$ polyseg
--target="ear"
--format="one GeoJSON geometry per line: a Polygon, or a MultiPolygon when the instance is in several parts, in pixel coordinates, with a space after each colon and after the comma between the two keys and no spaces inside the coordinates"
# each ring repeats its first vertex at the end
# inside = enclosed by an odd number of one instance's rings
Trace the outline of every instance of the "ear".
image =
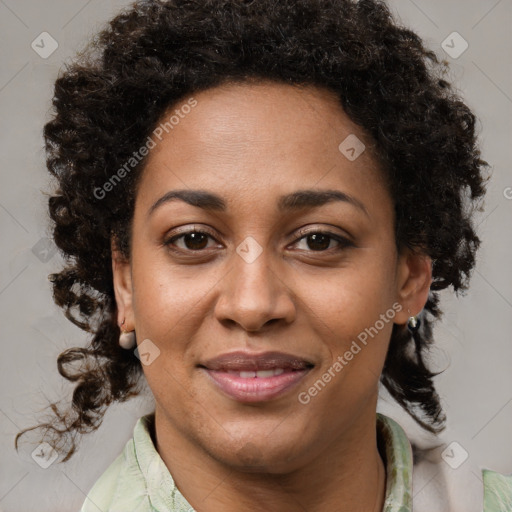
{"type": "Polygon", "coordinates": [[[397,301],[402,305],[402,309],[395,315],[395,323],[400,324],[405,324],[410,316],[415,316],[423,309],[427,301],[432,281],[432,261],[430,257],[424,253],[416,252],[408,248],[404,248],[398,255],[397,270],[397,291],[398,297],[397,301]]]}
{"type": "Polygon", "coordinates": [[[125,320],[123,327],[127,330],[132,330],[135,328],[133,307],[133,295],[131,269],[130,261],[123,257],[120,251],[117,247],[116,241],[112,237],[111,242],[112,265],[113,277],[113,283],[118,316],[117,320],[119,326],[125,320]]]}

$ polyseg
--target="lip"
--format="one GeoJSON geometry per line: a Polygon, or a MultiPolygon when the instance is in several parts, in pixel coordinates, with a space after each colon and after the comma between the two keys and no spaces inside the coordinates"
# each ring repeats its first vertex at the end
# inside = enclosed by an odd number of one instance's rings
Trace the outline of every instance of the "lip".
{"type": "Polygon", "coordinates": [[[294,355],[276,351],[259,353],[251,353],[243,351],[238,351],[223,354],[208,360],[199,365],[211,370],[220,371],[226,371],[230,370],[235,371],[249,371],[268,370],[276,368],[282,368],[294,370],[302,370],[314,366],[312,362],[306,359],[294,355]]]}
{"type": "Polygon", "coordinates": [[[315,365],[310,361],[294,355],[278,352],[268,352],[256,354],[240,351],[219,355],[199,365],[209,378],[225,395],[239,402],[263,402],[278,398],[297,385],[311,369],[315,365]],[[282,374],[260,377],[241,377],[238,372],[253,372],[283,369],[282,374]]]}

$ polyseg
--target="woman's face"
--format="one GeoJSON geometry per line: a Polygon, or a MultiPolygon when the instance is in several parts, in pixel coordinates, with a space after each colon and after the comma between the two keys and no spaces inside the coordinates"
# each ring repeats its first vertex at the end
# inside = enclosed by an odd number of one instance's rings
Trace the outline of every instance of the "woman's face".
{"type": "Polygon", "coordinates": [[[393,323],[405,323],[409,315],[419,313],[427,298],[430,276],[430,260],[405,252],[396,254],[393,203],[363,131],[346,116],[332,93],[312,87],[301,90],[285,84],[259,83],[216,87],[183,101],[161,118],[164,123],[175,113],[174,121],[152,135],[156,146],[151,150],[136,195],[130,262],[114,261],[114,279],[120,321],[126,316],[126,326],[135,329],[145,375],[156,400],[157,412],[166,429],[218,461],[248,470],[265,468],[278,472],[300,467],[334,446],[340,436],[374,420],[378,386],[393,323]],[[183,198],[166,196],[178,190],[183,198]]]}

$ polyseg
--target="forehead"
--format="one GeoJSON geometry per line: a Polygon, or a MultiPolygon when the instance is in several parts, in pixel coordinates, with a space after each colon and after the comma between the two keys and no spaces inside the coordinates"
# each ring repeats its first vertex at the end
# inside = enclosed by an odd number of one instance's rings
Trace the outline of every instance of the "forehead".
{"type": "Polygon", "coordinates": [[[257,198],[270,199],[275,192],[276,197],[296,190],[316,188],[337,189],[356,195],[368,196],[370,203],[383,193],[382,172],[373,153],[373,141],[344,112],[337,97],[332,91],[311,86],[298,87],[285,84],[264,82],[255,84],[228,84],[204,91],[182,100],[167,110],[151,135],[156,145],[151,150],[139,185],[140,197],[137,201],[147,204],[158,195],[173,189],[206,189],[226,198],[228,209],[238,201],[253,202],[257,198]],[[356,159],[347,158],[345,140],[363,152],[356,159]]]}

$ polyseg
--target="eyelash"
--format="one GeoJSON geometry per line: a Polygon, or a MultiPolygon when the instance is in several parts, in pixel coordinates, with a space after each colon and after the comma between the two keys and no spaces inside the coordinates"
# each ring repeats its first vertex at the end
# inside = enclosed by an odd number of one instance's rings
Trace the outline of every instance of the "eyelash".
{"type": "MultiPolygon", "coordinates": [[[[299,232],[300,237],[294,243],[294,245],[308,236],[317,234],[326,236],[338,242],[338,247],[334,249],[334,252],[338,252],[350,247],[354,247],[354,244],[348,239],[340,235],[328,231],[318,230],[311,230],[307,231],[303,231],[299,232]]],[[[176,249],[172,247],[174,242],[185,236],[193,233],[206,235],[215,240],[215,237],[207,231],[196,229],[192,229],[173,236],[164,241],[164,245],[172,252],[181,254],[186,253],[200,253],[206,249],[195,250],[185,249],[176,249]]],[[[318,253],[328,253],[333,251],[333,248],[317,251],[311,250],[311,252],[318,253]]]]}

